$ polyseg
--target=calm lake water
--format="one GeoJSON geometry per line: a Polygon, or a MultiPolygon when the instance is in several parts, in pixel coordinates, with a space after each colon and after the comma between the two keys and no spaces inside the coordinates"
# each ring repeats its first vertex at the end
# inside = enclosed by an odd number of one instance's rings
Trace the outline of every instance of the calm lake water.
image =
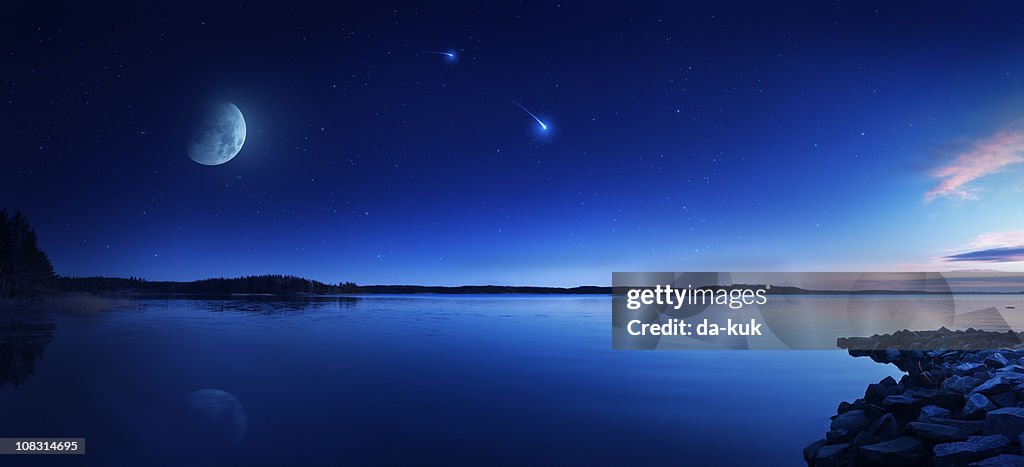
{"type": "Polygon", "coordinates": [[[611,298],[604,296],[378,296],[363,298],[321,298],[292,301],[261,299],[153,299],[124,301],[99,312],[3,312],[0,316],[0,437],[86,437],[87,455],[73,457],[23,456],[0,459],[6,465],[159,465],[588,464],[802,465],[801,448],[823,435],[839,401],[862,397],[866,385],[888,375],[901,376],[895,368],[851,357],[840,351],[612,351],[610,342],[611,298]]]}

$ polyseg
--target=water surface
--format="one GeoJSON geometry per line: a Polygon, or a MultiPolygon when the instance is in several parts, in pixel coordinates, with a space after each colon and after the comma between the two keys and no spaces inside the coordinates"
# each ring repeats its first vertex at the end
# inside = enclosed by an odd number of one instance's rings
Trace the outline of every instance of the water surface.
{"type": "Polygon", "coordinates": [[[87,455],[73,458],[19,457],[19,465],[294,465],[391,464],[611,464],[664,463],[801,465],[801,448],[822,435],[839,401],[861,397],[866,384],[900,372],[891,367],[849,357],[842,351],[612,351],[610,341],[611,298],[602,296],[374,296],[359,299],[334,297],[287,301],[253,297],[226,299],[146,299],[120,303],[102,312],[5,312],[0,317],[5,386],[0,389],[0,437],[86,437],[87,455]],[[244,427],[206,422],[189,410],[190,394],[210,387],[234,396],[244,409],[244,427]]]}

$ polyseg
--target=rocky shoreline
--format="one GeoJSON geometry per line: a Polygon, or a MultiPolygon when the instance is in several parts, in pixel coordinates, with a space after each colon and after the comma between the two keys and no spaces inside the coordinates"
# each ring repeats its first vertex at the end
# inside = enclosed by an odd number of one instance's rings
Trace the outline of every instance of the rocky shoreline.
{"type": "Polygon", "coordinates": [[[841,402],[824,438],[810,444],[803,451],[804,458],[809,466],[937,465],[944,466],[1024,466],[1021,446],[1024,442],[1024,349],[1020,335],[1011,331],[995,332],[974,330],[954,331],[942,328],[936,331],[902,331],[887,335],[856,338],[840,338],[836,344],[856,357],[865,356],[879,362],[893,364],[906,373],[899,381],[889,377],[867,386],[864,397],[851,402],[841,402]]]}

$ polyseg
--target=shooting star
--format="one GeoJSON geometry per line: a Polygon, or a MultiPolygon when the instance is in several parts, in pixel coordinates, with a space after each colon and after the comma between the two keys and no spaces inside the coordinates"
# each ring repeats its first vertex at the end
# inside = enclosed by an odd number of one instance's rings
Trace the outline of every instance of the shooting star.
{"type": "Polygon", "coordinates": [[[547,131],[548,127],[545,123],[529,110],[518,102],[510,98],[510,101],[516,105],[528,114],[539,124],[542,131],[547,131]]]}
{"type": "Polygon", "coordinates": [[[453,52],[430,51],[429,51],[425,51],[422,53],[440,55],[447,57],[448,61],[455,61],[456,59],[456,54],[453,52]]]}

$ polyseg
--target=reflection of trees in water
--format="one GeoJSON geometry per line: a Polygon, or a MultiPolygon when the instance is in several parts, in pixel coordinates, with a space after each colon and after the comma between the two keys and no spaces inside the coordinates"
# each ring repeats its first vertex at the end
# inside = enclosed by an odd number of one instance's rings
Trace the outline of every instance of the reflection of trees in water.
{"type": "Polygon", "coordinates": [[[335,306],[342,309],[355,307],[362,298],[346,296],[287,296],[265,295],[236,295],[227,296],[189,296],[189,298],[198,298],[197,307],[211,312],[235,312],[259,314],[276,314],[300,312],[331,308],[335,306]]]}
{"type": "Polygon", "coordinates": [[[51,322],[0,322],[0,388],[6,387],[9,382],[15,388],[26,381],[35,371],[36,361],[42,359],[45,346],[52,340],[57,325],[51,322]]]}

